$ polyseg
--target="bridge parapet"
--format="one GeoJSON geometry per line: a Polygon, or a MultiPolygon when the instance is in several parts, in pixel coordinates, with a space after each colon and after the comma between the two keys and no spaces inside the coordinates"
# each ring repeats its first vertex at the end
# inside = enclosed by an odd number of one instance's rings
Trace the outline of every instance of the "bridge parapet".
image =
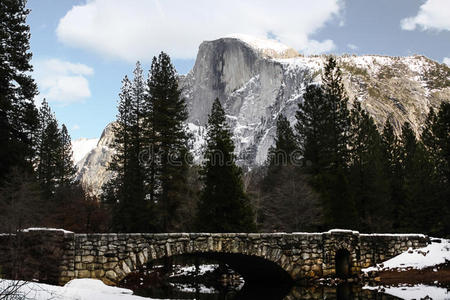
{"type": "MultiPolygon", "coordinates": [[[[227,263],[247,280],[268,281],[282,278],[296,281],[331,276],[357,274],[361,269],[397,255],[410,248],[424,247],[429,241],[428,237],[421,235],[360,234],[356,231],[342,230],[332,230],[324,233],[182,233],[156,234],[142,233],[126,234],[122,233],[98,234],[79,234],[42,231],[41,239],[50,239],[49,235],[56,235],[58,243],[53,245],[53,250],[59,253],[57,265],[57,275],[59,283],[63,284],[74,278],[96,278],[112,285],[116,284],[129,274],[156,260],[179,255],[195,255],[212,258],[227,263]]],[[[33,236],[39,236],[39,232],[34,231],[33,236]]]]}

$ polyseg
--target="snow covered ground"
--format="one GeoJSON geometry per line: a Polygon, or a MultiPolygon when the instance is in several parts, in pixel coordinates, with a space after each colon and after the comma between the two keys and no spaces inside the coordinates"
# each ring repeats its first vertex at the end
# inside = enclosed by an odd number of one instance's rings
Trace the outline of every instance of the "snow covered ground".
{"type": "MultiPolygon", "coordinates": [[[[150,299],[145,297],[134,296],[131,290],[120,288],[107,286],[102,281],[93,279],[76,279],[69,282],[64,286],[57,286],[31,282],[21,282],[19,290],[17,292],[18,297],[13,299],[46,300],[50,299],[55,300],[133,300],[150,299]]],[[[13,282],[9,280],[0,280],[0,291],[3,291],[6,287],[11,285],[13,282]]]]}
{"type": "Polygon", "coordinates": [[[373,267],[366,268],[361,271],[365,272],[387,270],[398,269],[396,270],[417,269],[422,269],[445,263],[446,261],[450,262],[450,240],[440,239],[432,239],[432,243],[425,248],[411,249],[403,253],[373,267]]]}
{"type": "Polygon", "coordinates": [[[384,287],[376,286],[378,287],[365,286],[364,289],[374,290],[380,292],[394,296],[403,299],[411,300],[414,299],[450,299],[450,293],[447,289],[442,287],[419,284],[413,286],[403,285],[395,287],[384,287]]]}
{"type": "MultiPolygon", "coordinates": [[[[398,271],[410,269],[423,269],[439,265],[450,261],[450,240],[440,239],[432,239],[432,243],[426,247],[415,249],[410,249],[403,253],[373,267],[366,268],[361,271],[365,272],[388,270],[398,270],[398,271]]],[[[370,289],[404,299],[450,299],[450,291],[446,288],[437,286],[433,286],[421,284],[416,285],[384,286],[379,286],[373,287],[369,286],[365,286],[364,289],[370,289]]]]}

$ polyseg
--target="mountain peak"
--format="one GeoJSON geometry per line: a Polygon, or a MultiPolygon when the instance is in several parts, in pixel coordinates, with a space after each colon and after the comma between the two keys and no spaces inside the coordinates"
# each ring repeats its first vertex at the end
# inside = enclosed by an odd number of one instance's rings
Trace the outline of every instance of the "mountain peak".
{"type": "Polygon", "coordinates": [[[233,34],[225,37],[225,38],[229,38],[236,39],[243,42],[256,51],[264,56],[271,58],[291,58],[298,57],[300,54],[294,49],[274,39],[262,38],[244,34],[233,34]]]}

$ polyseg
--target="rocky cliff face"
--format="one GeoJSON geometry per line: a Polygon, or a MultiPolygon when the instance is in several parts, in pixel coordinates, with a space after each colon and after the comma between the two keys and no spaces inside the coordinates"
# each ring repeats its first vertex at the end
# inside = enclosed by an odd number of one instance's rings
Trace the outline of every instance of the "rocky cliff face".
{"type": "MultiPolygon", "coordinates": [[[[328,57],[322,56],[301,56],[293,49],[273,41],[267,41],[239,36],[204,42],[200,45],[198,55],[193,69],[186,75],[180,77],[180,85],[187,102],[189,113],[188,126],[194,136],[193,148],[195,157],[200,158],[205,124],[214,99],[219,98],[227,113],[228,120],[233,130],[237,156],[241,164],[250,166],[262,164],[266,159],[268,150],[274,140],[276,119],[281,114],[286,115],[293,125],[295,121],[295,112],[307,85],[313,82],[320,82],[321,70],[328,57]]],[[[365,56],[342,56],[337,58],[343,72],[344,83],[351,102],[360,101],[362,105],[375,119],[380,127],[389,118],[398,130],[405,121],[410,122],[415,130],[419,132],[430,107],[437,108],[442,101],[450,101],[450,68],[439,64],[423,56],[393,57],[369,55],[365,56]]],[[[107,175],[103,168],[111,157],[108,146],[112,137],[106,137],[105,132],[97,147],[79,164],[80,171],[79,177],[84,184],[98,191],[98,184],[105,182],[107,175]]]]}
{"type": "Polygon", "coordinates": [[[102,185],[108,181],[112,176],[111,172],[107,170],[110,162],[111,162],[114,151],[111,147],[114,138],[113,131],[113,123],[109,123],[104,130],[95,148],[93,149],[81,160],[77,164],[78,171],[77,178],[81,183],[83,187],[87,190],[89,194],[96,196],[100,195],[102,185]]]}

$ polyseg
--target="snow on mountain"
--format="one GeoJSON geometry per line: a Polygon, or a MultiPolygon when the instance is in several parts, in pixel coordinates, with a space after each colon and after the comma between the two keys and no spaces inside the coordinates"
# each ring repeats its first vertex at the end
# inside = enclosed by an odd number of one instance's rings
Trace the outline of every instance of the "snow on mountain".
{"type": "Polygon", "coordinates": [[[90,151],[96,147],[99,140],[98,138],[90,138],[92,139],[84,138],[79,138],[79,139],[72,141],[73,159],[76,165],[86,154],[87,155],[90,151]]]}
{"type": "Polygon", "coordinates": [[[194,162],[199,162],[202,160],[203,150],[206,140],[206,128],[203,126],[197,125],[192,123],[188,123],[187,126],[187,130],[190,135],[191,133],[191,140],[190,147],[192,154],[194,158],[194,162]]]}
{"type": "MultiPolygon", "coordinates": [[[[312,83],[320,83],[322,69],[327,59],[325,55],[306,56],[300,55],[294,50],[273,40],[266,40],[240,35],[211,41],[201,43],[194,67],[188,74],[180,77],[180,86],[183,96],[186,100],[189,114],[187,126],[193,137],[192,146],[195,161],[200,162],[205,136],[205,126],[215,97],[219,98],[226,112],[228,121],[234,136],[235,152],[239,164],[249,167],[262,164],[266,161],[268,150],[273,143],[276,130],[276,120],[281,113],[294,125],[298,103],[302,101],[306,86],[312,83]]],[[[389,119],[398,133],[404,122],[408,121],[418,134],[431,107],[437,109],[442,101],[450,101],[450,68],[422,56],[394,57],[375,55],[355,56],[351,54],[337,57],[343,76],[343,82],[352,105],[353,101],[360,101],[363,108],[367,110],[380,128],[389,119]]],[[[86,187],[99,192],[101,183],[105,182],[111,175],[105,170],[111,156],[110,142],[113,136],[105,136],[104,141],[100,140],[98,146],[79,163],[80,168],[79,177],[86,187]]]]}
{"type": "Polygon", "coordinates": [[[97,196],[101,194],[103,184],[107,182],[112,176],[111,172],[107,170],[110,162],[111,162],[114,151],[111,147],[114,139],[113,130],[113,123],[109,123],[104,130],[98,142],[96,147],[86,154],[77,164],[78,171],[77,178],[81,183],[88,193],[94,196],[97,196]]]}
{"type": "Polygon", "coordinates": [[[244,42],[260,53],[266,56],[273,58],[290,58],[294,57],[299,56],[299,53],[294,49],[273,39],[261,38],[243,34],[233,34],[225,37],[230,38],[237,39],[244,42]]]}

